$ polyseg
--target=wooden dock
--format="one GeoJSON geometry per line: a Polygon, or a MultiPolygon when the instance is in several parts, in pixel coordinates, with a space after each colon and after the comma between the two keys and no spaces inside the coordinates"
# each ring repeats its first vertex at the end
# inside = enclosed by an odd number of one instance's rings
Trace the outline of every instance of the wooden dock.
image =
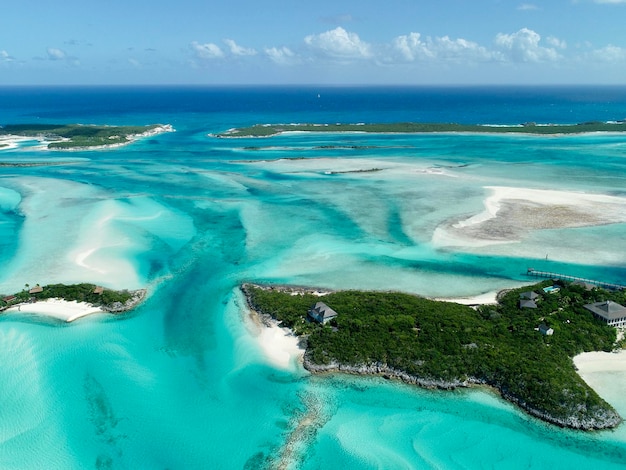
{"type": "Polygon", "coordinates": [[[535,270],[534,268],[527,268],[527,275],[537,277],[553,279],[557,279],[564,280],[572,282],[582,282],[600,287],[602,288],[618,290],[622,290],[626,289],[625,285],[616,284],[568,275],[559,273],[544,271],[535,270]]]}

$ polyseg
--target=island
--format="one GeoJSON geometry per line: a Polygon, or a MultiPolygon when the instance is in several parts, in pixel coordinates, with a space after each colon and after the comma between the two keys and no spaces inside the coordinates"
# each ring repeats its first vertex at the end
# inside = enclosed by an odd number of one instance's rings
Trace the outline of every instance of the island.
{"type": "Polygon", "coordinates": [[[583,351],[610,351],[623,346],[624,339],[617,340],[617,331],[587,308],[591,304],[608,301],[626,303],[626,294],[621,290],[610,290],[572,282],[547,280],[530,286],[499,292],[497,303],[472,307],[451,302],[437,301],[399,292],[346,291],[324,291],[319,289],[246,283],[240,286],[250,308],[268,322],[278,322],[298,336],[305,349],[303,366],[314,374],[335,372],[382,376],[429,388],[450,389],[478,385],[491,387],[503,397],[533,416],[562,427],[586,430],[613,428],[623,421],[618,413],[577,375],[572,358],[583,351]]]}
{"type": "Polygon", "coordinates": [[[12,148],[15,141],[33,139],[47,143],[46,149],[69,150],[86,150],[115,147],[128,144],[140,137],[146,137],[165,132],[173,132],[172,125],[122,126],[90,125],[74,124],[8,124],[0,127],[0,149],[12,148]]]}
{"type": "Polygon", "coordinates": [[[594,121],[572,124],[539,124],[532,122],[514,125],[467,124],[449,123],[419,123],[415,122],[397,123],[371,123],[301,124],[258,124],[254,126],[230,129],[224,132],[211,135],[220,138],[246,138],[269,137],[289,132],[344,133],[474,133],[502,134],[506,133],[552,135],[565,134],[577,134],[597,132],[626,132],[626,120],[608,122],[594,121]]]}
{"type": "Polygon", "coordinates": [[[130,311],[139,305],[144,299],[147,293],[145,289],[131,290],[114,290],[88,283],[81,283],[69,285],[63,284],[36,285],[32,287],[26,284],[24,289],[16,293],[7,295],[0,295],[0,313],[23,312],[55,318],[69,323],[77,319],[94,313],[105,312],[117,314],[130,311]]]}

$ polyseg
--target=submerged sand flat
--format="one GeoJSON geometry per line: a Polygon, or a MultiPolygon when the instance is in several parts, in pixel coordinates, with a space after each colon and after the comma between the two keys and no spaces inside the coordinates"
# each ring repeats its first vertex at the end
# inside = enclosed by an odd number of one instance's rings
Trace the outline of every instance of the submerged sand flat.
{"type": "Polygon", "coordinates": [[[473,247],[516,242],[521,241],[530,231],[607,225],[626,222],[626,198],[600,194],[591,194],[578,192],[490,186],[485,188],[491,193],[484,201],[485,211],[468,218],[450,222],[438,227],[433,236],[433,242],[439,247],[473,247]]]}

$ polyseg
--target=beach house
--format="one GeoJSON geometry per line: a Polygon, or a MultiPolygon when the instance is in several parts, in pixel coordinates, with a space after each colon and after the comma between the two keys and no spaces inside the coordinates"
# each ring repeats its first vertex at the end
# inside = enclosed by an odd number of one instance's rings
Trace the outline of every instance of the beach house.
{"type": "Polygon", "coordinates": [[[609,300],[585,305],[584,308],[590,311],[597,317],[603,320],[610,325],[616,327],[621,328],[626,327],[626,308],[618,303],[609,300]]]}
{"type": "Polygon", "coordinates": [[[322,302],[317,302],[308,310],[308,316],[313,320],[319,323],[325,324],[326,323],[337,316],[337,312],[324,303],[322,302]]]}

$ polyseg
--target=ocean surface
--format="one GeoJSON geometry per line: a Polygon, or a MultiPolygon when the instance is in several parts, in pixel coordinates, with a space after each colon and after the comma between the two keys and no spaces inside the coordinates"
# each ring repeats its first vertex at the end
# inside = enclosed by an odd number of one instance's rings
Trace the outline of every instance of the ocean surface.
{"type": "MultiPolygon", "coordinates": [[[[565,123],[626,120],[626,87],[472,88],[347,88],[317,87],[233,88],[156,87],[134,88],[0,88],[0,123],[171,124],[175,130],[114,149],[78,152],[46,151],[34,140],[0,152],[0,293],[9,294],[36,283],[91,282],[114,288],[148,288],[149,300],[125,317],[94,315],[69,324],[20,313],[0,315],[0,469],[425,469],[504,468],[603,469],[626,468],[626,433],[624,425],[615,430],[587,433],[564,430],[531,418],[487,390],[428,391],[381,379],[339,376],[312,377],[295,362],[284,368],[265,356],[237,286],[244,281],[285,283],[333,288],[395,289],[435,297],[469,297],[532,282],[525,274],[528,266],[621,284],[626,279],[625,222],[618,218],[582,226],[551,227],[530,223],[496,242],[441,243],[441,231],[482,212],[494,186],[626,198],[626,136],[614,134],[563,136],[426,134],[422,135],[322,134],[291,133],[266,139],[222,139],[211,135],[231,128],[261,123],[451,122],[488,124],[565,123]]],[[[611,402],[625,416],[626,402],[611,402]]]]}

